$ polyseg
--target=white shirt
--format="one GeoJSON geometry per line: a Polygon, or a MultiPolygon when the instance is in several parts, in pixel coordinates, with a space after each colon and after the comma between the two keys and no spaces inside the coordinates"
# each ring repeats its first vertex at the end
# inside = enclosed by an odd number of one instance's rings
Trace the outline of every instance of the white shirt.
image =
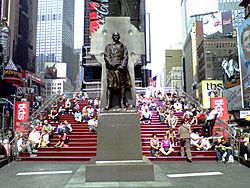
{"type": "Polygon", "coordinates": [[[200,138],[200,136],[198,134],[195,134],[195,133],[191,133],[190,138],[191,138],[191,145],[193,145],[193,144],[198,144],[199,141],[198,138],[200,138]],[[197,140],[196,140],[197,139],[197,140]]]}
{"type": "Polygon", "coordinates": [[[19,153],[22,149],[23,142],[22,138],[19,138],[17,142],[17,147],[19,153]]]}

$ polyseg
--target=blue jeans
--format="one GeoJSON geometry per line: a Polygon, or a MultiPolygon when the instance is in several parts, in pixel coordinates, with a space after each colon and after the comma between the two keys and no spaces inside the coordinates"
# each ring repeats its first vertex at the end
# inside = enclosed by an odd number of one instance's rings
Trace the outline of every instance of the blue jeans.
{"type": "Polygon", "coordinates": [[[222,155],[223,157],[224,153],[227,153],[225,157],[225,161],[227,162],[229,158],[229,157],[232,153],[231,150],[228,150],[224,151],[218,148],[214,151],[216,151],[216,160],[222,160],[222,155]]]}

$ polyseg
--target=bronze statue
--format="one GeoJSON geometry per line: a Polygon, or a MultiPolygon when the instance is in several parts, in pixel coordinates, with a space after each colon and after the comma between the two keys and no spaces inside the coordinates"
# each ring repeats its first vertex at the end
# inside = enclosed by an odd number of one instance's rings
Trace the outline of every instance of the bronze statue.
{"type": "Polygon", "coordinates": [[[105,47],[104,58],[106,66],[107,74],[107,101],[106,108],[104,109],[108,110],[114,107],[118,106],[119,108],[123,108],[123,109],[127,107],[126,91],[132,87],[131,80],[127,67],[128,65],[128,51],[126,45],[125,45],[121,42],[120,41],[120,33],[116,32],[112,34],[113,43],[109,44],[105,47]],[[116,98],[117,100],[114,99],[116,98]]]}

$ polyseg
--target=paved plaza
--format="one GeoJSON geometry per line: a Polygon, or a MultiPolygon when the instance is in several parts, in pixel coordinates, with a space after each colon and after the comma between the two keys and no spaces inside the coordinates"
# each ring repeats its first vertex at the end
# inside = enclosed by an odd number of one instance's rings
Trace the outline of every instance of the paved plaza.
{"type": "Polygon", "coordinates": [[[86,163],[55,163],[13,162],[5,166],[0,169],[0,188],[60,188],[67,187],[65,188],[82,187],[109,187],[107,188],[116,187],[141,187],[145,188],[150,187],[174,187],[197,188],[232,188],[249,187],[250,180],[249,179],[249,175],[250,169],[236,162],[227,164],[214,162],[215,161],[205,162],[196,161],[192,163],[182,162],[155,162],[155,177],[156,181],[152,182],[85,182],[85,167],[86,163]]]}

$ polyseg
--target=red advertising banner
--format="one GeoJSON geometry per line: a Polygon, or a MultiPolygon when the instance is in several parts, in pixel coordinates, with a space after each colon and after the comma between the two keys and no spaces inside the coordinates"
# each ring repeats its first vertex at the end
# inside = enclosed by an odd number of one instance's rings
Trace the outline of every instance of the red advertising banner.
{"type": "Polygon", "coordinates": [[[22,131],[20,129],[24,130],[24,127],[21,127],[26,124],[29,118],[29,102],[23,101],[17,101],[15,105],[15,124],[14,128],[16,132],[22,131]]]}
{"type": "Polygon", "coordinates": [[[214,131],[216,129],[220,129],[221,131],[221,128],[228,129],[228,115],[227,104],[226,97],[215,97],[210,99],[211,108],[213,108],[218,112],[217,119],[216,123],[214,127],[214,131]]]}
{"type": "Polygon", "coordinates": [[[90,23],[90,31],[91,33],[95,33],[104,23],[105,22],[104,18],[109,14],[109,4],[108,6],[109,0],[101,0],[99,1],[92,1],[89,3],[90,15],[89,13],[90,23]]]}

